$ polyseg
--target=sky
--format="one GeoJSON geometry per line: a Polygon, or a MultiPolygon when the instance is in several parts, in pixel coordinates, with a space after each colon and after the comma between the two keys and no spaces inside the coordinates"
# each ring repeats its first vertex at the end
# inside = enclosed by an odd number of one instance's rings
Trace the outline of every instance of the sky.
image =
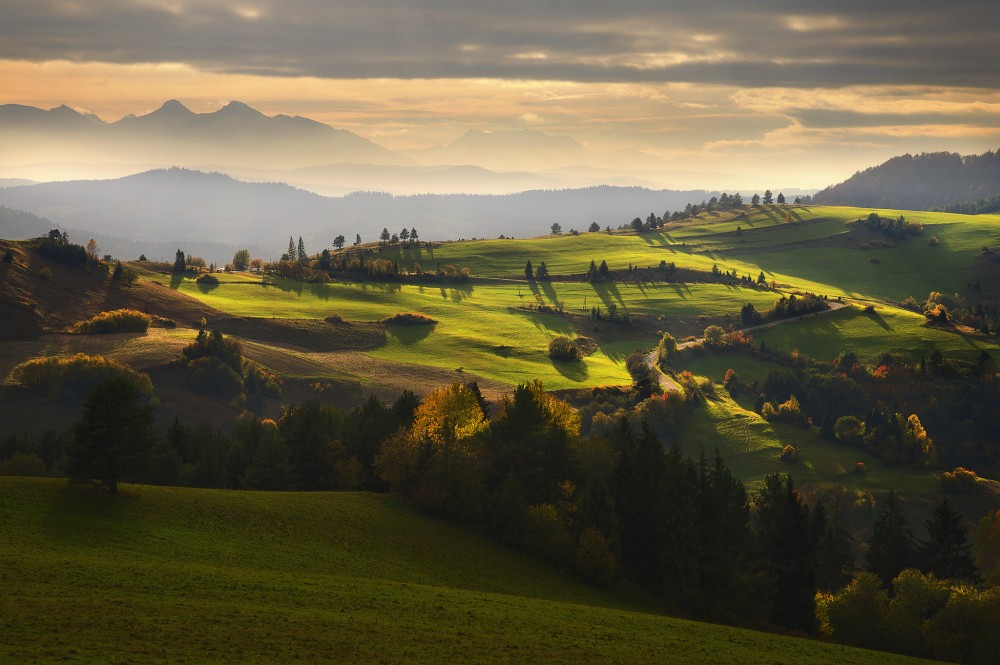
{"type": "Polygon", "coordinates": [[[518,0],[199,0],[0,0],[0,101],[50,108],[64,103],[112,122],[128,113],[145,114],[174,97],[198,113],[215,110],[235,98],[269,114],[303,115],[359,134],[391,149],[408,150],[449,143],[466,131],[528,128],[572,137],[598,153],[629,157],[636,169],[691,174],[705,187],[823,187],[898,154],[947,150],[971,155],[1000,147],[1000,5],[991,1],[863,0],[816,1],[518,0]]]}

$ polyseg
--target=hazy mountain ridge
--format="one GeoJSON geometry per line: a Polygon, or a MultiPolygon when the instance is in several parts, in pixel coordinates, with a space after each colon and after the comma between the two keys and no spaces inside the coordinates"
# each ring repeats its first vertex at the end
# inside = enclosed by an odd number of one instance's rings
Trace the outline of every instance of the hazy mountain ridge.
{"type": "Polygon", "coordinates": [[[683,208],[686,203],[707,199],[718,192],[657,190],[634,187],[601,186],[582,189],[537,190],[505,195],[423,195],[399,196],[365,191],[338,198],[324,197],[283,184],[246,183],[218,173],[205,173],[176,168],[152,171],[113,180],[46,183],[0,189],[0,204],[40,215],[63,227],[78,229],[119,242],[131,241],[150,258],[171,258],[142,247],[160,247],[197,242],[217,244],[225,250],[206,259],[230,260],[232,249],[244,246],[270,247],[264,258],[275,258],[286,248],[288,236],[303,236],[311,253],[330,245],[335,235],[344,234],[351,242],[359,233],[364,241],[374,241],[384,226],[397,233],[402,227],[417,228],[422,239],[493,238],[502,235],[523,237],[545,234],[556,221],[566,233],[573,228],[584,232],[592,222],[613,227],[630,222],[633,217],[683,208]]]}
{"type": "Polygon", "coordinates": [[[857,173],[844,182],[826,188],[813,196],[815,203],[833,205],[847,205],[921,210],[987,198],[1000,192],[1000,152],[989,151],[980,155],[962,156],[956,153],[939,152],[914,155],[907,154],[890,159],[882,164],[857,173]]]}
{"type": "Polygon", "coordinates": [[[212,113],[194,113],[176,100],[170,100],[154,111],[140,116],[130,115],[110,124],[95,116],[77,112],[64,105],[47,111],[22,105],[0,105],[0,139],[4,144],[5,159],[33,163],[43,161],[91,161],[98,155],[102,161],[131,161],[189,165],[207,162],[219,162],[237,166],[267,163],[279,168],[292,168],[340,162],[359,162],[375,164],[411,164],[412,160],[352,133],[298,116],[277,115],[269,117],[240,102],[233,102],[212,113]]]}

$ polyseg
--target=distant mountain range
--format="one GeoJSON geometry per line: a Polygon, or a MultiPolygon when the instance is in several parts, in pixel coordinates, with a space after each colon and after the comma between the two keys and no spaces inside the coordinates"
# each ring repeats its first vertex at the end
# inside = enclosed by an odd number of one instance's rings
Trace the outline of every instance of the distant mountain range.
{"type": "Polygon", "coordinates": [[[921,210],[951,206],[955,204],[981,200],[1000,193],[1000,152],[990,152],[981,155],[961,156],[956,153],[939,152],[895,157],[882,164],[857,173],[845,181],[814,194],[813,201],[822,204],[921,210]]]}
{"type": "Polygon", "coordinates": [[[572,138],[533,130],[469,131],[450,144],[397,153],[355,134],[299,116],[278,115],[270,117],[236,100],[211,113],[194,113],[177,100],[170,100],[153,112],[108,123],[92,114],[78,112],[65,105],[48,110],[15,104],[0,105],[0,178],[29,178],[40,181],[120,177],[152,169],[175,166],[226,173],[244,179],[287,182],[324,194],[341,194],[356,191],[388,191],[399,194],[422,193],[508,193],[530,189],[580,187],[599,184],[657,186],[672,176],[664,172],[668,164],[641,153],[598,155],[572,138]]]}
{"type": "Polygon", "coordinates": [[[213,113],[193,113],[177,100],[170,100],[155,111],[141,116],[130,115],[108,124],[96,116],[78,112],[64,105],[50,110],[18,105],[0,105],[0,142],[3,146],[3,160],[9,163],[19,158],[24,163],[82,161],[172,164],[223,163],[234,166],[251,166],[267,164],[278,169],[346,162],[374,164],[413,164],[412,160],[350,132],[297,116],[280,115],[269,117],[236,100],[213,113]]]}
{"type": "MultiPolygon", "coordinates": [[[[286,185],[241,182],[225,175],[172,168],[111,180],[41,183],[0,189],[0,205],[41,216],[55,224],[104,238],[107,251],[111,242],[154,258],[170,258],[175,247],[197,242],[217,247],[206,259],[227,262],[237,247],[262,247],[256,255],[274,259],[286,248],[288,236],[302,236],[311,252],[330,246],[335,235],[343,234],[352,240],[359,233],[365,241],[375,240],[383,227],[395,231],[416,226],[422,239],[494,238],[500,235],[523,237],[547,234],[552,223],[559,222],[565,230],[586,230],[591,222],[616,227],[638,217],[675,210],[719,193],[699,190],[682,191],[606,186],[567,190],[537,190],[507,195],[424,195],[398,196],[376,193],[358,193],[332,199],[286,185]]],[[[12,237],[0,219],[0,237],[12,237]]]]}

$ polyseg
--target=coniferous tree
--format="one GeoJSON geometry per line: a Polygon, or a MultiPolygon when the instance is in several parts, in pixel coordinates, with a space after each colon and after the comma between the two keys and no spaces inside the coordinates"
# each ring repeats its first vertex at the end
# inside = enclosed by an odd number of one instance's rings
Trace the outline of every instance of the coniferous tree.
{"type": "Polygon", "coordinates": [[[602,261],[598,269],[598,274],[603,278],[608,278],[610,273],[609,274],[609,269],[606,260],[602,260],[602,261]]]}
{"type": "Polygon", "coordinates": [[[943,495],[933,511],[931,519],[925,522],[928,538],[920,543],[919,554],[922,568],[942,579],[957,579],[971,582],[976,581],[977,573],[971,550],[971,545],[968,541],[968,532],[959,514],[951,507],[947,497],[943,495]]]}
{"type": "Polygon", "coordinates": [[[587,273],[587,280],[592,281],[596,278],[597,274],[597,267],[596,262],[592,259],[589,267],[587,273]]]}
{"type": "Polygon", "coordinates": [[[536,278],[540,280],[544,280],[548,279],[549,275],[548,269],[544,260],[539,265],[539,266],[536,272],[536,278]]]}
{"type": "Polygon", "coordinates": [[[304,244],[303,239],[300,235],[298,242],[296,253],[296,257],[299,263],[304,263],[308,260],[308,256],[304,244]]]}
{"type": "Polygon", "coordinates": [[[416,229],[411,227],[409,235],[410,235],[410,239],[415,243],[419,242],[418,241],[418,234],[416,229]]]}
{"type": "Polygon", "coordinates": [[[819,503],[813,513],[823,516],[815,518],[817,544],[816,549],[816,585],[818,590],[833,594],[840,590],[851,580],[854,567],[854,558],[851,546],[850,536],[840,523],[839,511],[835,509],[832,515],[826,515],[825,506],[819,503]]]}
{"type": "Polygon", "coordinates": [[[532,264],[530,260],[528,260],[525,265],[524,272],[526,279],[530,280],[534,279],[534,274],[532,264]]]}
{"type": "Polygon", "coordinates": [[[743,575],[747,547],[750,541],[749,512],[748,494],[742,482],[734,477],[716,450],[714,461],[709,465],[702,454],[698,463],[699,529],[699,541],[700,545],[698,578],[702,597],[702,609],[715,609],[738,603],[742,595],[743,575]]]}
{"type": "Polygon", "coordinates": [[[391,238],[391,235],[387,228],[384,227],[380,235],[380,243],[383,245],[387,245],[391,238]]]}
{"type": "Polygon", "coordinates": [[[141,392],[129,381],[122,378],[113,378],[95,385],[88,394],[81,417],[73,426],[73,442],[67,449],[69,477],[75,481],[99,480],[109,491],[110,495],[116,495],[119,481],[122,477],[141,472],[145,466],[148,453],[155,436],[152,407],[143,403],[141,392]]]}
{"type": "Polygon", "coordinates": [[[815,546],[810,525],[810,510],[802,501],[790,475],[772,474],[765,478],[763,487],[755,497],[758,520],[757,538],[761,569],[769,584],[772,620],[785,627],[809,630],[815,629],[815,546]]]}
{"type": "Polygon", "coordinates": [[[285,256],[288,261],[295,261],[297,258],[297,253],[293,237],[290,235],[287,252],[285,256]]]}
{"type": "Polygon", "coordinates": [[[183,273],[186,269],[186,259],[185,254],[182,250],[178,249],[175,255],[175,261],[173,265],[173,273],[183,273]]]}
{"type": "Polygon", "coordinates": [[[357,234],[356,236],[355,245],[360,245],[361,243],[361,238],[360,234],[357,234]]]}
{"type": "Polygon", "coordinates": [[[903,569],[913,566],[916,562],[914,541],[911,529],[894,492],[889,491],[883,506],[879,508],[871,539],[868,542],[868,550],[865,557],[867,570],[874,573],[881,579],[883,586],[889,587],[894,579],[903,569]]]}

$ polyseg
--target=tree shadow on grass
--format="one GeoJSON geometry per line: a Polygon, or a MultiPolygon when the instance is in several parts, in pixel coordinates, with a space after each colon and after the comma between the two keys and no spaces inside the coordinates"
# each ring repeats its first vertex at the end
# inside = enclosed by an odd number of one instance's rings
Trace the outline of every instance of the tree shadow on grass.
{"type": "Polygon", "coordinates": [[[893,328],[892,328],[875,309],[870,312],[864,312],[863,315],[876,323],[883,329],[890,332],[894,332],[893,328]]]}
{"type": "Polygon", "coordinates": [[[558,360],[552,359],[551,362],[554,368],[561,374],[568,379],[575,382],[584,382],[589,376],[589,370],[585,362],[581,360],[558,360]]]}
{"type": "Polygon", "coordinates": [[[113,544],[136,540],[140,535],[139,522],[133,511],[134,504],[142,499],[134,493],[132,488],[119,486],[118,496],[111,496],[106,488],[95,484],[82,484],[71,486],[63,486],[54,492],[49,507],[49,518],[45,520],[45,533],[64,544],[91,547],[106,547],[113,544]]]}
{"type": "Polygon", "coordinates": [[[394,339],[404,346],[411,346],[427,338],[436,328],[436,323],[429,324],[409,325],[392,325],[386,326],[386,331],[389,337],[394,339]]]}

